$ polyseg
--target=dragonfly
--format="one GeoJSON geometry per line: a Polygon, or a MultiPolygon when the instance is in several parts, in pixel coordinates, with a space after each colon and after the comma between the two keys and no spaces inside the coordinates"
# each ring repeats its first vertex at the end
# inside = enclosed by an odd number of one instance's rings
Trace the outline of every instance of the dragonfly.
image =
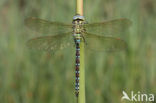
{"type": "Polygon", "coordinates": [[[87,23],[84,17],[85,16],[78,15],[74,15],[73,19],[71,24],[66,24],[58,22],[53,22],[37,18],[31,17],[26,19],[25,21],[25,25],[31,29],[38,32],[42,34],[48,34],[51,36],[44,36],[31,39],[27,42],[28,47],[33,48],[31,49],[36,49],[56,52],[54,51],[65,49],[63,48],[72,47],[74,43],[75,44],[76,52],[76,61],[75,70],[76,76],[75,74],[76,79],[75,86],[75,93],[77,98],[79,94],[79,83],[80,77],[79,79],[80,69],[80,43],[84,41],[85,47],[86,48],[87,48],[92,51],[92,50],[99,51],[117,51],[126,48],[126,44],[125,41],[117,37],[117,33],[118,34],[122,33],[125,30],[131,25],[131,21],[125,18],[118,19],[96,23],[87,23]]]}

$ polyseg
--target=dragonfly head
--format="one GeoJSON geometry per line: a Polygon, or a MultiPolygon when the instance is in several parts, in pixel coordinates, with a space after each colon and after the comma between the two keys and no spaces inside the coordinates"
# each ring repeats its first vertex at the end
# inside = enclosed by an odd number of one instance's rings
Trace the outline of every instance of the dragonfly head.
{"type": "Polygon", "coordinates": [[[73,17],[73,21],[77,20],[81,20],[84,21],[84,17],[80,15],[76,15],[73,17]]]}

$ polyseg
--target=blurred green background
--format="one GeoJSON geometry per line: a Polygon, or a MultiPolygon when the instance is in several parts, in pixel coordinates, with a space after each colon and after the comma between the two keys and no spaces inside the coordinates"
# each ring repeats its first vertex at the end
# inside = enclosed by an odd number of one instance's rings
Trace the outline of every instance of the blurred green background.
{"type": "MultiPolygon", "coordinates": [[[[58,21],[66,23],[72,23],[72,18],[75,14],[75,0],[0,0],[0,103],[76,103],[74,92],[74,78],[75,74],[74,70],[75,56],[75,51],[69,48],[54,54],[45,52],[29,50],[25,44],[27,40],[34,37],[41,36],[32,32],[24,26],[24,19],[31,16],[53,21],[58,21]]],[[[103,52],[105,53],[86,52],[86,103],[129,103],[126,101],[121,101],[122,91],[126,91],[130,95],[130,91],[145,93],[149,94],[152,93],[156,95],[156,24],[156,0],[84,0],[84,16],[88,22],[95,22],[114,19],[124,17],[130,19],[133,23],[130,29],[130,34],[124,34],[128,37],[126,39],[128,50],[120,52],[111,53],[103,52]]]]}

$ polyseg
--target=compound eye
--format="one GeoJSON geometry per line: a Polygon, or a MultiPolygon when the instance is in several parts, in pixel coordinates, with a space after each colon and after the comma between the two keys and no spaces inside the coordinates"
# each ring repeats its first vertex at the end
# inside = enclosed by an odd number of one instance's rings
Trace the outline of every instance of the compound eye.
{"type": "Polygon", "coordinates": [[[73,17],[73,20],[84,20],[84,17],[80,15],[77,15],[73,17]]]}

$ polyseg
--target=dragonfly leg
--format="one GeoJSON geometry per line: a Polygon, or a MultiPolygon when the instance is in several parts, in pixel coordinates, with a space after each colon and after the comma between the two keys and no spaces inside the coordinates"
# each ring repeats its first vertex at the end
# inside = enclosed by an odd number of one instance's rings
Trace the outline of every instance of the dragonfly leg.
{"type": "Polygon", "coordinates": [[[82,38],[85,44],[87,45],[87,43],[84,36],[82,36],[82,38]]]}

